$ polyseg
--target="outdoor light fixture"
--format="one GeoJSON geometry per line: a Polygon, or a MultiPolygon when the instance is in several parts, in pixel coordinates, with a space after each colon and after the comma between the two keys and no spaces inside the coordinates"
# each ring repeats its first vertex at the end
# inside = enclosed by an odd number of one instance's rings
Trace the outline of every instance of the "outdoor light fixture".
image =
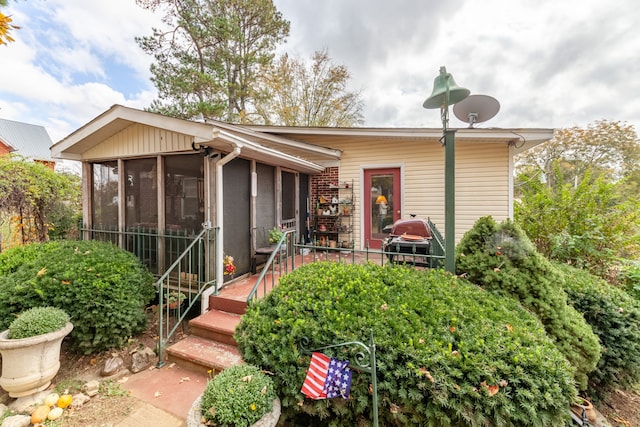
{"type": "Polygon", "coordinates": [[[461,101],[468,97],[471,92],[467,89],[457,86],[451,74],[446,72],[446,68],[442,66],[439,74],[435,79],[432,94],[423,102],[423,107],[427,109],[440,108],[443,131],[443,143],[445,147],[445,269],[455,275],[455,159],[455,130],[448,129],[449,106],[461,101]]]}

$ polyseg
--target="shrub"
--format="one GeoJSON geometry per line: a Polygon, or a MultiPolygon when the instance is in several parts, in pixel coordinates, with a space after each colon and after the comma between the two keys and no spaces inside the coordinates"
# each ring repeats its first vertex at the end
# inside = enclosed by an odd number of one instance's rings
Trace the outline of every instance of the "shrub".
{"type": "Polygon", "coordinates": [[[155,295],[152,276],[134,255],[108,243],[93,241],[61,241],[35,244],[0,254],[0,263],[11,272],[0,275],[0,327],[6,327],[14,315],[29,308],[48,305],[60,308],[70,315],[74,328],[70,335],[70,348],[85,354],[122,346],[129,337],[143,331],[146,321],[144,307],[155,295]],[[27,254],[21,264],[15,260],[22,254],[27,254]]]}
{"type": "Polygon", "coordinates": [[[551,263],[535,250],[532,244],[516,224],[509,220],[498,224],[490,217],[483,217],[464,235],[456,249],[456,272],[483,288],[503,295],[507,295],[517,298],[523,306],[536,314],[544,326],[547,333],[553,340],[558,348],[575,368],[575,377],[581,389],[586,389],[588,374],[595,369],[601,351],[598,339],[584,319],[574,308],[567,304],[567,297],[563,289],[563,276],[551,263]]]}
{"type": "Polygon", "coordinates": [[[54,307],[35,307],[25,311],[13,320],[9,326],[8,338],[13,339],[21,339],[46,334],[64,328],[70,319],[69,315],[61,309],[54,307]]]}
{"type": "Polygon", "coordinates": [[[597,368],[589,377],[590,391],[595,394],[602,394],[617,387],[625,388],[635,385],[640,379],[640,302],[636,301],[625,292],[609,284],[605,281],[585,271],[565,265],[557,265],[565,276],[565,290],[568,295],[570,303],[582,314],[599,338],[603,349],[597,368]]]}
{"type": "MultiPolygon", "coordinates": [[[[304,337],[314,338],[311,347],[355,341],[367,341],[372,330],[377,350],[380,425],[389,426],[442,425],[542,426],[562,423],[566,417],[568,404],[576,394],[571,367],[545,334],[540,322],[511,298],[500,298],[467,282],[440,271],[420,271],[399,266],[353,265],[319,262],[298,268],[280,280],[278,287],[263,299],[250,305],[234,335],[244,360],[273,372],[277,393],[281,400],[283,414],[297,425],[337,426],[366,424],[372,411],[369,374],[354,374],[350,400],[306,401],[300,391],[311,357],[301,353],[299,346],[304,337]]],[[[328,356],[353,359],[353,354],[336,349],[324,351],[328,356]]]]}
{"type": "Polygon", "coordinates": [[[621,269],[618,276],[620,285],[634,298],[638,301],[640,301],[640,261],[626,260],[620,265],[621,269]]]}
{"type": "Polygon", "coordinates": [[[207,384],[201,400],[201,411],[204,418],[216,425],[226,425],[238,427],[246,427],[256,422],[265,414],[273,409],[273,402],[276,396],[272,379],[255,366],[246,364],[229,367],[218,374],[207,384]]]}

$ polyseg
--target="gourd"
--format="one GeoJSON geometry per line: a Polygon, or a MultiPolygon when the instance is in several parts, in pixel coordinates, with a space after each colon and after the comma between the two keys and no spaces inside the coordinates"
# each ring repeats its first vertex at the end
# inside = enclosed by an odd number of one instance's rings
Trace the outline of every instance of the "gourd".
{"type": "Polygon", "coordinates": [[[59,398],[59,395],[56,393],[52,393],[48,395],[47,395],[45,399],[44,400],[44,404],[49,406],[51,407],[56,405],[59,398]]]}
{"type": "Polygon", "coordinates": [[[69,394],[62,394],[57,401],[57,406],[63,409],[67,408],[72,402],[72,396],[69,394]]]}
{"type": "Polygon", "coordinates": [[[31,417],[31,424],[38,424],[44,422],[47,418],[48,415],[50,411],[50,407],[47,405],[40,405],[32,412],[31,417]]]}
{"type": "Polygon", "coordinates": [[[47,419],[50,420],[55,420],[61,417],[63,413],[64,410],[60,407],[55,407],[51,409],[47,416],[47,419]]]}

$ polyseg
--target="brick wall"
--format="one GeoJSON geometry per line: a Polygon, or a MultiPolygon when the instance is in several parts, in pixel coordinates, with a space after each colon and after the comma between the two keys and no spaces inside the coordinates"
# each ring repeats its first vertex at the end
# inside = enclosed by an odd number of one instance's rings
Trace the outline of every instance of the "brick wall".
{"type": "Polygon", "coordinates": [[[311,198],[312,204],[311,209],[315,209],[316,203],[320,195],[327,197],[328,196],[330,197],[337,194],[337,190],[329,188],[331,183],[338,184],[339,172],[339,167],[327,167],[322,173],[311,176],[311,198]]]}

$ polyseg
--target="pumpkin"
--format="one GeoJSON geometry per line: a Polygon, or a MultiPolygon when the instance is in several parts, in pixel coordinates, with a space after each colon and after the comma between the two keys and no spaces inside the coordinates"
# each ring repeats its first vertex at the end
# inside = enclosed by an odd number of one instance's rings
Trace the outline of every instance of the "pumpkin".
{"type": "Polygon", "coordinates": [[[58,407],[55,407],[51,409],[47,416],[47,419],[50,420],[55,420],[61,417],[63,413],[64,410],[62,408],[58,407]]]}
{"type": "Polygon", "coordinates": [[[56,393],[52,393],[48,395],[47,395],[45,399],[44,400],[44,404],[49,406],[51,407],[56,405],[59,398],[59,395],[56,393]]]}
{"type": "Polygon", "coordinates": [[[69,394],[64,394],[60,396],[60,397],[57,401],[57,406],[63,409],[67,408],[72,402],[72,396],[69,394]]]}
{"type": "Polygon", "coordinates": [[[47,405],[40,405],[32,412],[31,417],[31,424],[38,424],[44,422],[47,418],[48,415],[50,411],[50,407],[47,405]]]}

